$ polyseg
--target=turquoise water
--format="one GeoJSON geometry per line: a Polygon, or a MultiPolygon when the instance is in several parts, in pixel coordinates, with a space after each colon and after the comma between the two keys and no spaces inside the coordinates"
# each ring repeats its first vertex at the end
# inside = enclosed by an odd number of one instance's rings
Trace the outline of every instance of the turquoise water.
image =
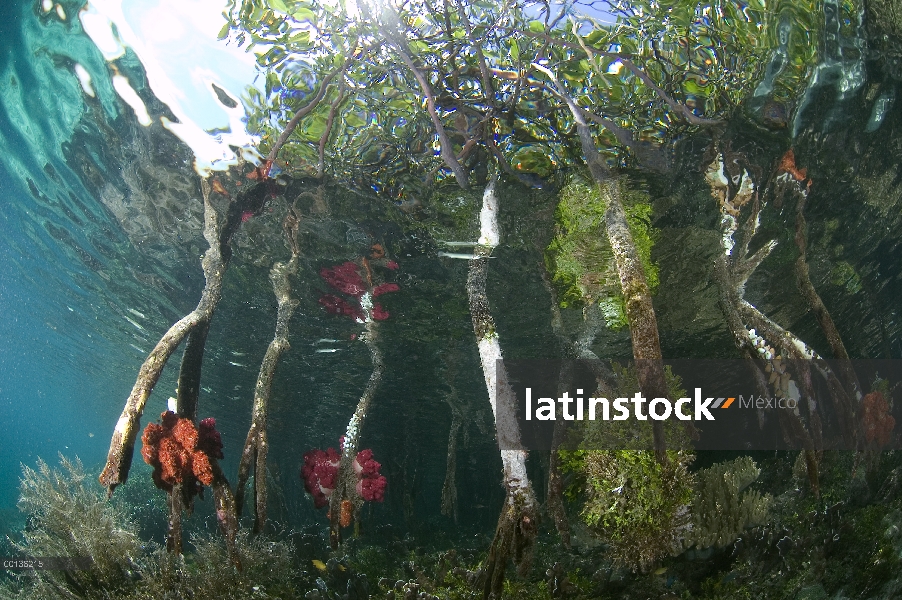
{"type": "MultiPolygon", "coordinates": [[[[301,210],[299,271],[291,285],[299,303],[271,390],[268,463],[270,535],[294,542],[297,598],[328,579],[328,598],[349,577],[310,562],[343,556],[349,570],[368,574],[370,593],[382,598],[394,583],[377,584],[379,568],[386,577],[415,580],[441,598],[461,592],[435,581],[439,554],[456,548],[465,568],[474,570],[487,555],[505,497],[499,455],[467,298],[468,261],[441,255],[472,251],[441,242],[476,240],[486,166],[472,164],[473,190],[459,191],[448,173],[436,189],[415,187],[422,160],[415,138],[398,145],[368,130],[340,139],[336,154],[370,134],[374,139],[362,161],[318,187],[308,173],[285,167],[272,198],[240,224],[205,350],[197,419],[215,417],[224,445],[223,471],[233,484],[249,423],[255,382],[277,319],[269,268],[292,255],[282,233],[290,203],[301,210]],[[359,530],[333,555],[324,510],[316,510],[298,475],[307,450],[336,446],[374,368],[359,323],[324,311],[323,294],[333,293],[320,272],[369,255],[375,276],[400,288],[378,300],[390,316],[379,324],[377,341],[385,368],[361,433],[361,448],[371,448],[388,482],[384,502],[366,502],[358,516],[359,530]],[[460,421],[453,459],[457,505],[442,514],[442,494],[448,471],[449,434],[460,421]],[[389,182],[376,194],[360,175],[372,166],[389,182]],[[430,566],[422,577],[406,561],[430,566]]],[[[34,2],[0,7],[0,469],[0,533],[17,541],[28,514],[17,509],[22,468],[78,456],[89,474],[86,485],[97,494],[111,434],[144,358],[171,325],[194,309],[205,284],[199,258],[204,253],[202,192],[191,149],[159,124],[173,112],[154,95],[139,57],[131,49],[114,62],[146,106],[154,124],[144,127],[112,87],[109,64],[75,19],[61,20],[34,2]],[[77,63],[90,74],[95,98],[85,95],[74,70],[77,63]]],[[[796,88],[786,82],[783,61],[800,51],[774,33],[745,101],[715,133],[684,128],[677,133],[647,132],[634,156],[613,148],[606,156],[646,195],[653,230],[650,256],[661,277],[653,300],[665,358],[740,358],[721,308],[713,264],[721,248],[721,216],[703,174],[719,152],[770,191],[752,249],[774,238],[778,245],[745,286],[745,299],[825,356],[830,344],[796,285],[795,201],[774,191],[777,166],[790,148],[811,184],[806,211],[810,278],[837,325],[851,359],[902,359],[902,208],[900,127],[892,46],[854,28],[855,7],[842,7],[847,21],[814,23],[819,35],[836,25],[840,49],[819,45],[796,88]]],[[[565,476],[575,549],[560,548],[552,520],[543,508],[536,559],[529,575],[509,578],[547,598],[558,563],[576,587],[559,597],[741,597],[759,585],[764,598],[893,598],[902,588],[902,544],[892,527],[902,527],[901,468],[897,428],[886,451],[824,455],[820,498],[811,495],[794,455],[754,452],[761,474],[755,489],[777,498],[769,518],[742,531],[745,546],[677,552],[634,570],[611,564],[613,540],[582,523],[584,483],[573,471],[565,476]]],[[[562,228],[554,209],[564,196],[570,171],[544,172],[541,166],[499,183],[501,243],[488,262],[488,299],[506,358],[558,358],[568,353],[557,334],[576,340],[584,323],[580,304],[560,309],[561,329],[555,329],[555,306],[561,306],[547,250],[562,228]]],[[[166,545],[166,494],[151,485],[151,468],[136,455],[129,479],[113,497],[136,516],[145,541],[166,545]]],[[[590,347],[599,357],[631,357],[629,328],[600,327],[590,347]]],[[[147,405],[140,426],[154,422],[176,392],[178,367],[170,361],[147,405]]],[[[218,536],[216,512],[209,494],[184,521],[188,534],[218,536]]],[[[234,199],[254,185],[252,164],[216,173],[234,199]]],[[[534,451],[527,468],[540,503],[545,503],[549,457],[534,451]]],[[[769,26],[803,28],[821,5],[773,19],[769,26]]],[[[563,134],[549,128],[558,161],[575,160],[563,134]]],[[[736,451],[698,456],[692,472],[742,454],[736,451]]],[[[900,419],[898,382],[888,381],[889,413],[900,419]]],[[[525,141],[515,155],[525,163],[535,159],[536,139],[525,141]]],[[[883,28],[894,35],[897,26],[888,12],[883,28]]],[[[407,122],[397,121],[395,131],[408,136],[407,122]]],[[[603,251],[587,244],[583,258],[603,251]]]]}

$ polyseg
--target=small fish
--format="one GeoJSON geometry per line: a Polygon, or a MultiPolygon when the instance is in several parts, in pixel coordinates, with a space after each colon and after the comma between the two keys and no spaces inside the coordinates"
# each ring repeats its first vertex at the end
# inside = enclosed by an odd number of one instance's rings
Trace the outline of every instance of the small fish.
{"type": "Polygon", "coordinates": [[[436,240],[439,244],[450,247],[474,247],[479,245],[479,242],[457,241],[452,241],[436,240]]]}
{"type": "Polygon", "coordinates": [[[234,366],[241,367],[247,367],[245,366],[247,365],[232,361],[229,361],[229,364],[234,366]]]}
{"type": "MultiPolygon", "coordinates": [[[[456,253],[440,251],[436,254],[440,257],[450,258],[455,259],[459,259],[470,260],[478,258],[472,254],[462,253],[456,253]]],[[[495,258],[493,255],[488,258],[495,258]]]]}
{"type": "Polygon", "coordinates": [[[213,389],[207,386],[203,386],[205,387],[202,387],[202,390],[207,393],[213,393],[213,389]]]}
{"type": "Polygon", "coordinates": [[[320,560],[316,559],[311,560],[311,562],[314,567],[320,571],[326,571],[327,567],[325,563],[320,560]]]}
{"type": "Polygon", "coordinates": [[[314,351],[317,353],[334,353],[339,351],[341,349],[331,348],[321,348],[314,351]]]}
{"type": "Polygon", "coordinates": [[[667,567],[660,567],[653,572],[654,575],[659,576],[657,575],[662,575],[667,572],[667,567]]]}
{"type": "Polygon", "coordinates": [[[245,353],[240,352],[233,350],[229,352],[234,356],[241,357],[245,356],[245,353]]]}
{"type": "Polygon", "coordinates": [[[134,309],[130,308],[126,309],[134,315],[140,318],[145,319],[146,317],[144,314],[134,309]]]}
{"type": "Polygon", "coordinates": [[[146,351],[133,344],[129,344],[129,345],[140,353],[142,354],[146,354],[146,351]]]}
{"type": "Polygon", "coordinates": [[[93,438],[95,434],[93,432],[89,432],[89,438],[93,438]]]}
{"type": "Polygon", "coordinates": [[[317,345],[325,343],[337,343],[340,341],[336,339],[320,338],[313,345],[317,345]]]}
{"type": "Polygon", "coordinates": [[[140,331],[144,332],[146,331],[144,327],[132,319],[127,316],[124,316],[125,319],[140,331]]]}

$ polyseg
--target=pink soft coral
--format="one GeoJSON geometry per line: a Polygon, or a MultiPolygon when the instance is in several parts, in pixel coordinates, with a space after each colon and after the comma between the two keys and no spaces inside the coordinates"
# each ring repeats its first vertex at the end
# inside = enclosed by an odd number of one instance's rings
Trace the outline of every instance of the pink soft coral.
{"type": "Polygon", "coordinates": [[[346,262],[341,265],[331,268],[323,268],[320,272],[321,277],[331,286],[335,289],[343,293],[358,297],[362,295],[367,289],[358,271],[356,263],[352,262],[346,262]]]}
{"type": "MultiPolygon", "coordinates": [[[[316,509],[327,505],[336,487],[341,454],[333,448],[329,448],[325,451],[316,449],[304,453],[304,464],[301,471],[301,476],[304,481],[306,491],[312,495],[316,509]]],[[[355,487],[356,493],[366,501],[383,501],[387,480],[379,472],[381,464],[373,459],[373,453],[370,448],[359,451],[352,464],[357,481],[355,487]]]]}
{"type": "Polygon", "coordinates": [[[305,489],[313,496],[315,508],[321,508],[326,506],[336,486],[340,456],[335,449],[330,448],[325,451],[314,449],[304,454],[304,464],[302,468],[301,475],[305,483],[305,489]]]}
{"type": "MultiPolygon", "coordinates": [[[[361,275],[360,268],[356,263],[350,261],[334,267],[321,269],[320,274],[323,280],[336,290],[354,297],[354,301],[350,301],[333,294],[323,294],[318,301],[329,314],[348,316],[361,322],[365,317],[361,302],[361,298],[368,290],[374,298],[384,294],[394,292],[400,289],[396,283],[383,283],[375,286],[365,283],[361,275]]],[[[371,314],[373,319],[378,321],[387,320],[391,314],[379,304],[374,303],[371,314]]],[[[397,264],[390,260],[387,268],[397,268],[397,264]]],[[[367,282],[371,278],[367,274],[367,282]]]]}

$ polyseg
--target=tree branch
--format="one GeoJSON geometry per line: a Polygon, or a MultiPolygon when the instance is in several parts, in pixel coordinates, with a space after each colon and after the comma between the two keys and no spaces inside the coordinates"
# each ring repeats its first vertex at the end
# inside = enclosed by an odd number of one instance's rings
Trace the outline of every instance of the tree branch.
{"type": "Polygon", "coordinates": [[[325,168],[325,147],[329,139],[335,116],[338,108],[345,98],[344,94],[345,86],[344,80],[342,80],[339,86],[338,95],[331,105],[326,124],[325,129],[319,141],[318,151],[317,179],[323,179],[325,168]]]}
{"type": "Polygon", "coordinates": [[[324,96],[330,83],[334,77],[344,72],[354,59],[353,57],[347,59],[342,65],[331,72],[325,77],[316,93],[309,103],[297,111],[280,135],[267,156],[267,161],[272,162],[276,160],[280,151],[302,119],[316,108],[324,96]]]}
{"type": "Polygon", "coordinates": [[[441,157],[454,174],[461,188],[465,190],[469,188],[468,176],[458,161],[453,151],[453,147],[437,112],[434,94],[423,74],[415,65],[410,57],[398,42],[394,42],[396,51],[417,80],[426,99],[428,111],[439,139],[441,157]]]}

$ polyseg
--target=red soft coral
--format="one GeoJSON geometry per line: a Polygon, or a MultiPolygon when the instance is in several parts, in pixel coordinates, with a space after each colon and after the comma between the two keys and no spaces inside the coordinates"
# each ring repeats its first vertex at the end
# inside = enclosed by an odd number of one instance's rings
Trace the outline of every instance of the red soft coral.
{"type": "Polygon", "coordinates": [[[378,476],[381,465],[380,463],[372,459],[373,455],[373,451],[370,449],[364,449],[358,453],[353,465],[355,472],[358,477],[367,477],[378,476]]]}
{"type": "Polygon", "coordinates": [[[319,298],[318,302],[324,307],[327,312],[331,314],[351,316],[353,318],[363,318],[363,314],[361,309],[353,306],[340,297],[330,294],[325,294],[319,298]]]}
{"type": "Polygon", "coordinates": [[[156,486],[170,493],[176,484],[184,484],[183,490],[187,501],[200,491],[200,484],[211,485],[213,480],[213,468],[210,458],[223,458],[221,435],[215,428],[215,419],[203,419],[199,430],[190,419],[180,418],[171,411],[166,411],[161,416],[161,424],[151,423],[147,425],[142,436],[142,456],[147,463],[154,467],[153,479],[156,486]]]}
{"type": "Polygon", "coordinates": [[[387,293],[398,291],[400,289],[398,285],[394,283],[384,283],[377,286],[373,289],[373,297],[377,297],[382,294],[387,293]]]}
{"type": "MultiPolygon", "coordinates": [[[[320,272],[321,277],[333,288],[343,293],[354,296],[355,300],[351,302],[333,294],[323,294],[318,301],[329,314],[349,316],[354,319],[362,322],[365,316],[361,304],[361,297],[369,291],[374,298],[386,293],[394,292],[400,289],[396,283],[384,283],[372,286],[369,263],[364,264],[367,276],[367,283],[365,283],[361,274],[361,269],[355,262],[346,262],[332,268],[323,268],[320,272]]],[[[371,313],[373,319],[379,321],[388,319],[391,314],[377,303],[373,307],[371,313]]],[[[389,268],[397,268],[397,264],[392,261],[388,261],[385,266],[389,268]]]]}
{"type": "Polygon", "coordinates": [[[356,485],[356,491],[365,501],[375,501],[380,502],[384,501],[384,492],[387,482],[384,476],[360,479],[356,485]]]}
{"type": "Polygon", "coordinates": [[[382,307],[379,303],[375,303],[372,310],[372,316],[374,320],[380,321],[388,319],[390,317],[390,313],[382,307]]]}

